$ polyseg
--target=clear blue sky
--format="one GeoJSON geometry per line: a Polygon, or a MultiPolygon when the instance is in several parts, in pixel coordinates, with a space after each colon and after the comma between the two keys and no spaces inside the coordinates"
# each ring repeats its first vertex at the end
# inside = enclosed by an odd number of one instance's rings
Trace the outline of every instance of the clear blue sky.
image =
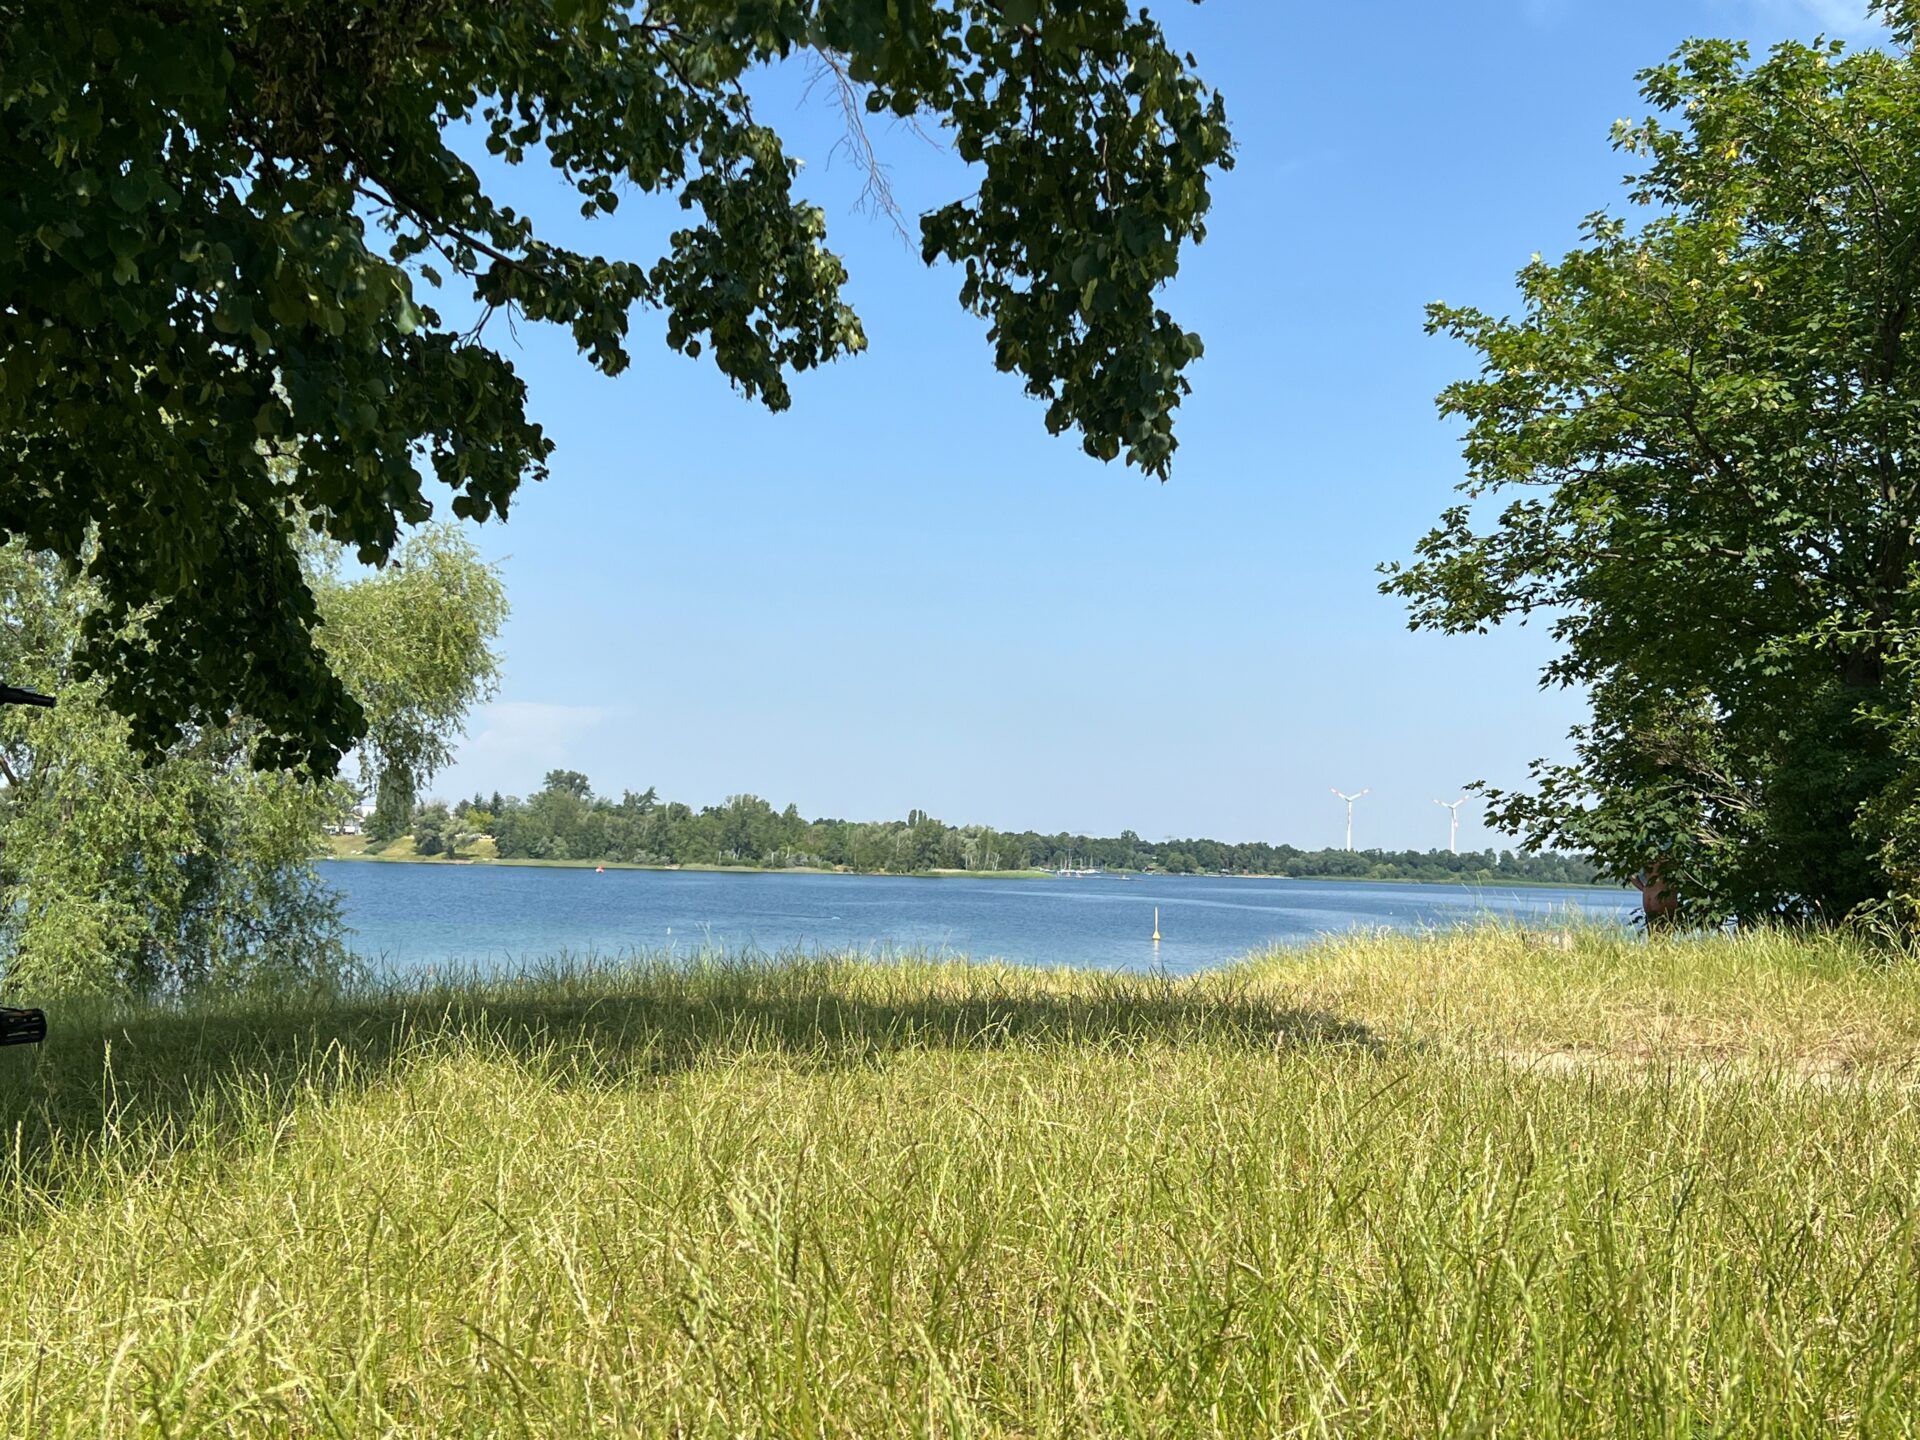
{"type": "MultiPolygon", "coordinates": [[[[1406,555],[1462,477],[1456,434],[1434,416],[1433,396],[1471,357],[1421,330],[1428,300],[1511,308],[1513,274],[1531,253],[1564,251],[1584,214],[1623,203],[1610,122],[1643,113],[1632,76],[1691,35],[1876,37],[1861,0],[1480,0],[1322,4],[1211,0],[1153,7],[1228,101],[1239,165],[1218,184],[1209,240],[1189,257],[1170,306],[1208,345],[1180,423],[1181,449],[1169,484],[1087,460],[991,362],[981,325],[957,309],[955,273],[926,269],[888,224],[853,212],[857,175],[832,153],[839,118],[795,73],[764,77],[759,112],[787,132],[849,268],[870,351],[798,381],[793,410],[773,417],[735,395],[711,367],[666,352],[655,316],[638,315],[636,365],[614,382],[592,373],[558,333],[523,324],[511,349],[558,450],[549,482],[523,491],[509,524],[477,532],[510,586],[504,681],[434,793],[529,792],[556,765],[584,770],[602,792],[648,786],[699,805],[745,789],[813,815],[886,818],[919,806],[947,820],[1013,828],[1338,844],[1344,813],[1328,789],[1372,787],[1357,814],[1359,845],[1444,845],[1446,800],[1467,780],[1519,781],[1531,756],[1562,753],[1579,698],[1536,688],[1547,640],[1536,629],[1457,639],[1407,633],[1399,605],[1376,593],[1375,563],[1406,555]]],[[[670,215],[634,196],[617,217],[583,226],[544,168],[506,174],[500,186],[560,235],[643,258],[670,215]]],[[[910,213],[969,188],[959,163],[910,132],[875,134],[910,213]]],[[[1472,805],[1462,808],[1462,846],[1493,842],[1472,805]]]]}

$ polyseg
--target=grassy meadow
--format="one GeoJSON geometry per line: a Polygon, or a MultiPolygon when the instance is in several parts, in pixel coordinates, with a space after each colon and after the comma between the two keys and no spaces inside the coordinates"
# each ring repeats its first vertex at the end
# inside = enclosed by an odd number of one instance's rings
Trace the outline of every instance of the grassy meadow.
{"type": "Polygon", "coordinates": [[[1769,936],[1668,942],[1492,929],[1454,936],[1345,938],[1187,981],[866,958],[580,967],[498,982],[168,1009],[58,1008],[45,1049],[0,1055],[0,1435],[657,1435],[661,1436],[1900,1435],[1920,1432],[1919,966],[1877,959],[1841,941],[1769,936]]]}

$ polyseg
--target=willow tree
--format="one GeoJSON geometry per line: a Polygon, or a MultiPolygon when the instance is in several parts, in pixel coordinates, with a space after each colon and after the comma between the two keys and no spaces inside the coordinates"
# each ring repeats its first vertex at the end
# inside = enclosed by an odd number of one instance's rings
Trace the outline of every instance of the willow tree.
{"type": "Polygon", "coordinates": [[[1696,41],[1641,77],[1654,117],[1617,129],[1618,144],[1642,163],[1630,189],[1639,214],[1591,218],[1581,249],[1522,270],[1517,318],[1436,305],[1430,327],[1464,341],[1480,355],[1481,373],[1446,390],[1441,409],[1466,421],[1467,493],[1383,586],[1411,601],[1413,625],[1463,633],[1537,614],[1561,641],[1544,681],[1588,689],[1594,710],[1567,764],[1538,763],[1530,791],[1491,794],[1493,818],[1537,845],[1590,851],[1618,879],[1652,871],[1675,889],[1685,916],[1835,919],[1893,898],[1920,899],[1920,740],[1914,668],[1920,657],[1920,348],[1920,73],[1904,16],[1894,15],[1896,48],[1848,53],[1837,43],[1781,45],[1757,63],[1735,42],[1696,41]]]}
{"type": "Polygon", "coordinates": [[[365,716],[365,732],[358,748],[360,781],[374,795],[379,834],[390,839],[409,824],[418,792],[449,759],[471,709],[494,694],[500,669],[494,643],[508,616],[508,603],[498,570],[482,562],[471,543],[452,526],[431,526],[409,537],[380,571],[346,577],[336,554],[326,552],[313,581],[324,623],[319,633],[329,663],[365,716]]]}
{"type": "MultiPolygon", "coordinates": [[[[347,964],[334,898],[312,867],[324,823],[341,818],[351,797],[343,782],[250,764],[253,736],[248,722],[189,727],[156,753],[136,746],[128,723],[109,706],[104,685],[76,675],[76,652],[102,604],[97,586],[61,562],[15,543],[0,548],[0,673],[60,694],[51,711],[0,709],[0,943],[8,992],[178,993],[182,990],[329,980],[347,964]]],[[[362,768],[384,791],[410,795],[439,762],[467,707],[488,693],[497,664],[491,645],[505,614],[499,578],[455,532],[431,527],[403,544],[387,572],[351,578],[336,571],[325,551],[309,548],[305,558],[333,662],[370,721],[362,768]]],[[[117,637],[131,650],[143,643],[136,618],[117,637]]]]}
{"type": "Polygon", "coordinates": [[[1222,107],[1148,17],[1115,0],[46,0],[0,7],[0,472],[0,534],[77,561],[98,536],[87,565],[101,597],[79,655],[142,742],[160,746],[186,726],[251,717],[258,761],[328,770],[364,735],[367,718],[315,639],[316,601],[301,576],[293,530],[309,524],[373,564],[385,563],[406,527],[445,512],[474,521],[505,515],[520,484],[544,476],[552,442],[528,416],[525,386],[486,328],[451,324],[428,300],[443,283],[480,308],[566,327],[591,366],[610,376],[627,368],[632,312],[660,311],[669,346],[708,359],[742,392],[777,410],[789,402],[788,376],[864,347],[819,210],[793,194],[794,162],[748,100],[752,72],[803,51],[825,58],[869,110],[930,121],[971,167],[967,194],[921,218],[923,256],[957,267],[961,305],[985,319],[995,364],[1023,376],[1053,431],[1078,429],[1088,452],[1164,476],[1174,449],[1173,416],[1200,345],[1156,301],[1208,211],[1210,174],[1230,160],[1222,107]],[[599,255],[557,244],[491,192],[460,147],[554,167],[588,216],[610,213],[636,190],[686,212],[660,256],[599,255]],[[143,644],[121,643],[121,621],[143,612],[143,644]]]}

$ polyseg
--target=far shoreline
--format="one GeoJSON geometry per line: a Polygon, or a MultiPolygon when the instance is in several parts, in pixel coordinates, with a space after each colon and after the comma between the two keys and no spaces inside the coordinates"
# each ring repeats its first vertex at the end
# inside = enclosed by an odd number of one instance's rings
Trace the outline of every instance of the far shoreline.
{"type": "MultiPolygon", "coordinates": [[[[847,878],[1025,880],[1058,878],[1057,871],[1042,869],[973,871],[952,869],[934,869],[912,872],[887,872],[818,867],[775,867],[702,863],[660,864],[598,860],[400,855],[328,852],[316,856],[317,861],[480,868],[503,867],[761,875],[798,875],[847,878]]],[[[1104,875],[1148,879],[1177,879],[1192,878],[1282,882],[1325,882],[1444,886],[1466,889],[1517,888],[1611,891],[1620,888],[1601,883],[1510,879],[1428,878],[1353,876],[1302,876],[1240,873],[1108,871],[1104,875]]]]}
{"type": "Polygon", "coordinates": [[[776,867],[704,863],[658,864],[604,860],[424,856],[407,854],[341,853],[335,851],[316,855],[318,862],[364,863],[453,867],[497,868],[502,867],[703,873],[831,876],[905,879],[910,878],[1035,879],[1052,877],[1056,872],[1036,869],[1012,871],[977,871],[938,869],[914,872],[872,872],[820,867],[776,867]]]}

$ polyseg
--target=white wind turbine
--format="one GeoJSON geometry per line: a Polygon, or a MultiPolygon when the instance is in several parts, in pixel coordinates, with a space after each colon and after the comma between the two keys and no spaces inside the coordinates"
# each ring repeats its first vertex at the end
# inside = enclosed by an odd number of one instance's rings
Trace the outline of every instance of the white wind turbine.
{"type": "Polygon", "coordinates": [[[1448,802],[1436,800],[1436,804],[1449,809],[1450,813],[1450,853],[1457,853],[1458,808],[1466,802],[1467,797],[1462,797],[1454,802],[1448,802]]]}
{"type": "Polygon", "coordinates": [[[1331,791],[1346,803],[1346,850],[1352,851],[1353,806],[1355,801],[1371,792],[1369,787],[1350,795],[1341,792],[1335,787],[1330,787],[1331,791]]]}

